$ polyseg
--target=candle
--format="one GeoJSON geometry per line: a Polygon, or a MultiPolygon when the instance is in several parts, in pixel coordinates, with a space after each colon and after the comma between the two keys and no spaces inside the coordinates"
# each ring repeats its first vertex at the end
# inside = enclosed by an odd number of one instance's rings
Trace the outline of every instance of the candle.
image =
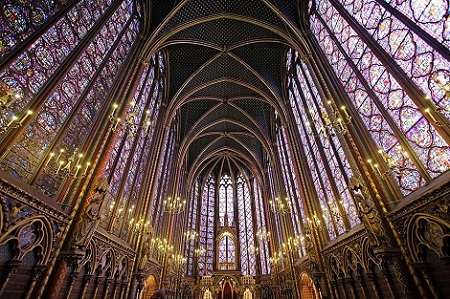
{"type": "Polygon", "coordinates": [[[435,118],[432,114],[430,109],[428,108],[427,107],[424,111],[428,114],[432,121],[435,123],[437,122],[435,118]]]}
{"type": "Polygon", "coordinates": [[[59,160],[59,165],[57,169],[56,174],[58,174],[61,168],[64,163],[65,162],[61,160],[60,162],[59,160]]]}
{"type": "Polygon", "coordinates": [[[389,158],[386,153],[385,153],[380,149],[379,148],[378,152],[381,156],[382,157],[384,162],[388,164],[389,164],[389,158]]]}
{"type": "Polygon", "coordinates": [[[341,107],[342,112],[343,111],[346,118],[349,118],[349,115],[347,111],[346,112],[346,108],[343,104],[341,107]]]}
{"type": "Polygon", "coordinates": [[[59,155],[57,156],[57,160],[59,160],[61,156],[61,154],[65,152],[65,150],[64,149],[60,149],[59,151],[59,155]]]}
{"type": "Polygon", "coordinates": [[[375,169],[372,163],[372,161],[373,160],[369,159],[367,161],[371,167],[372,170],[375,171],[375,169]]]}
{"type": "Polygon", "coordinates": [[[113,105],[113,109],[111,113],[111,118],[114,118],[115,111],[117,110],[118,106],[115,102],[113,105]]]}
{"type": "Polygon", "coordinates": [[[52,151],[49,155],[49,157],[46,162],[44,166],[45,168],[47,166],[54,156],[56,154],[53,152],[52,151]]]}
{"type": "Polygon", "coordinates": [[[20,123],[18,123],[21,127],[23,122],[29,115],[33,114],[33,111],[32,110],[28,110],[26,114],[24,116],[19,122],[20,123]]]}
{"type": "Polygon", "coordinates": [[[82,159],[83,155],[81,152],[79,155],[78,153],[78,158],[76,164],[79,164],[80,160],[82,159]]]}
{"type": "Polygon", "coordinates": [[[117,128],[121,120],[120,118],[117,118],[116,122],[113,128],[113,130],[114,132],[117,128]]]}
{"type": "Polygon", "coordinates": [[[87,171],[90,165],[90,162],[87,162],[86,165],[85,171],[84,171],[83,175],[84,177],[87,173],[87,171]]]}
{"type": "Polygon", "coordinates": [[[78,164],[76,167],[76,171],[74,175],[74,177],[77,177],[79,171],[82,166],[78,164]]]}
{"type": "Polygon", "coordinates": [[[342,119],[340,118],[337,119],[338,123],[338,124],[341,130],[344,130],[344,126],[342,122],[342,119]]]}
{"type": "Polygon", "coordinates": [[[11,120],[7,125],[7,127],[11,126],[18,118],[18,117],[14,115],[11,120]]]}
{"type": "Polygon", "coordinates": [[[378,164],[374,164],[374,166],[380,176],[382,175],[381,170],[380,172],[379,165],[378,164]]]}

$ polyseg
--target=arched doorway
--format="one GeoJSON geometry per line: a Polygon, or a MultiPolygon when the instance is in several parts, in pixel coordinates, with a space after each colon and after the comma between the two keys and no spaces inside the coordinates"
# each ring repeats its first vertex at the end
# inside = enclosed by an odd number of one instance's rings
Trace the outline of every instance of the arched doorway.
{"type": "Polygon", "coordinates": [[[222,279],[219,285],[220,289],[217,295],[217,299],[236,299],[237,297],[236,291],[235,288],[235,283],[233,279],[229,277],[222,279]]]}
{"type": "Polygon", "coordinates": [[[306,273],[302,273],[300,282],[300,286],[301,298],[304,299],[318,299],[319,297],[316,292],[315,287],[312,280],[306,273]]]}
{"type": "Polygon", "coordinates": [[[140,299],[150,299],[157,289],[157,285],[155,277],[152,275],[150,275],[146,280],[144,283],[144,285],[143,290],[141,294],[140,299]]]}

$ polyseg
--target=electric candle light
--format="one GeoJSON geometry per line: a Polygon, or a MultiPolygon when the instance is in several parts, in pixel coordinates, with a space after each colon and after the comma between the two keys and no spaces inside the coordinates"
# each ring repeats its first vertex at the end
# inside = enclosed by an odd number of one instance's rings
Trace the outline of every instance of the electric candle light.
{"type": "Polygon", "coordinates": [[[18,118],[18,117],[14,115],[11,120],[7,125],[7,127],[11,126],[18,118]]]}
{"type": "Polygon", "coordinates": [[[342,112],[343,111],[346,118],[349,118],[349,115],[347,111],[345,106],[343,104],[341,107],[342,112]]]}
{"type": "Polygon", "coordinates": [[[436,122],[436,120],[434,116],[432,114],[430,109],[428,108],[427,107],[424,111],[426,112],[424,113],[427,113],[430,117],[433,122],[436,122]]]}
{"type": "Polygon", "coordinates": [[[116,122],[113,128],[113,130],[116,130],[121,120],[120,118],[117,118],[116,122]]]}
{"type": "Polygon", "coordinates": [[[26,114],[24,116],[19,122],[20,123],[18,123],[21,127],[23,122],[28,116],[33,114],[33,111],[32,110],[28,110],[26,114]]]}
{"type": "Polygon", "coordinates": [[[375,169],[372,163],[372,161],[373,160],[369,159],[367,161],[371,167],[372,170],[375,171],[375,169]]]}
{"type": "Polygon", "coordinates": [[[59,160],[59,165],[57,169],[56,174],[58,174],[61,168],[64,163],[65,162],[61,160],[60,162],[59,160]]]}
{"type": "Polygon", "coordinates": [[[374,166],[379,175],[381,176],[382,174],[379,168],[379,165],[378,164],[374,164],[374,166]]]}
{"type": "Polygon", "coordinates": [[[82,166],[78,164],[76,167],[76,171],[74,175],[76,178],[79,171],[82,166]]]}
{"type": "Polygon", "coordinates": [[[87,173],[87,171],[90,165],[90,162],[87,162],[86,165],[85,171],[84,171],[83,175],[84,177],[87,173]]]}
{"type": "Polygon", "coordinates": [[[342,119],[340,118],[337,119],[339,125],[342,130],[344,129],[344,124],[343,126],[342,119]]]}
{"type": "Polygon", "coordinates": [[[118,106],[115,102],[113,105],[113,109],[111,113],[111,118],[114,118],[115,111],[117,110],[118,106]]]}
{"type": "Polygon", "coordinates": [[[79,155],[78,153],[78,158],[76,164],[79,164],[80,160],[82,159],[83,155],[81,152],[79,155]]]}
{"type": "Polygon", "coordinates": [[[64,154],[65,150],[64,149],[60,149],[59,151],[59,155],[57,156],[57,160],[59,160],[63,152],[64,154]]]}
{"type": "Polygon", "coordinates": [[[55,155],[54,151],[53,153],[52,151],[49,155],[49,157],[44,166],[45,167],[46,167],[55,155]]]}

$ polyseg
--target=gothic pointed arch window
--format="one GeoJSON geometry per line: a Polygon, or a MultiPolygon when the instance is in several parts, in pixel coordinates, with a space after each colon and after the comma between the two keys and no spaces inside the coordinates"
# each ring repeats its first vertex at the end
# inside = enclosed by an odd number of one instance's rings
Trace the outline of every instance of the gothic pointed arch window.
{"type": "Polygon", "coordinates": [[[220,237],[217,250],[218,252],[218,270],[236,270],[236,247],[235,236],[226,230],[220,237]]]}
{"type": "Polygon", "coordinates": [[[136,211],[141,185],[149,159],[150,151],[155,125],[162,99],[159,77],[160,77],[157,56],[157,54],[155,54],[141,76],[138,86],[132,99],[126,114],[125,125],[116,131],[118,135],[112,151],[112,154],[106,166],[105,173],[110,186],[105,198],[105,202],[102,212],[104,216],[103,227],[116,234],[127,234],[133,224],[120,226],[112,224],[110,220],[112,214],[119,215],[130,220],[134,218],[136,211]]]}
{"type": "MultiPolygon", "coordinates": [[[[160,155],[158,163],[159,166],[156,175],[159,178],[156,183],[153,193],[153,197],[154,199],[151,214],[153,216],[152,223],[162,223],[164,218],[164,209],[163,205],[165,200],[169,197],[169,189],[168,185],[170,180],[168,179],[171,175],[174,170],[174,154],[176,142],[176,133],[173,127],[171,129],[166,131],[166,135],[164,139],[162,155],[160,155]]],[[[163,234],[164,227],[160,224],[156,233],[160,235],[163,234]]],[[[174,118],[178,117],[175,114],[174,118]]],[[[177,125],[174,122],[173,126],[177,125]]]]}
{"type": "Polygon", "coordinates": [[[199,246],[205,251],[202,255],[198,257],[198,273],[200,276],[207,275],[211,275],[213,270],[213,265],[215,248],[214,244],[215,238],[215,207],[216,185],[215,175],[211,173],[205,183],[203,189],[200,216],[200,231],[199,246]]]}
{"type": "MultiPolygon", "coordinates": [[[[268,227],[266,221],[266,212],[262,194],[261,189],[258,183],[258,180],[254,178],[252,181],[252,185],[254,196],[255,208],[255,212],[256,230],[262,232],[268,232],[268,227]]],[[[260,267],[261,275],[267,275],[271,273],[271,270],[269,260],[269,240],[266,238],[256,238],[259,250],[259,262],[260,267]]]]}
{"type": "MultiPolygon", "coordinates": [[[[330,117],[325,106],[327,102],[321,97],[307,66],[299,59],[297,51],[289,50],[287,56],[287,63],[290,69],[288,78],[289,98],[300,137],[305,158],[310,170],[309,177],[315,188],[315,194],[311,195],[318,200],[320,207],[320,212],[311,216],[323,218],[329,237],[333,239],[342,234],[350,228],[358,224],[359,220],[354,201],[348,187],[349,180],[352,175],[352,170],[336,132],[330,130],[328,126],[330,117]]],[[[286,134],[282,128],[278,128],[280,145],[286,144],[286,134]]],[[[301,201],[296,201],[293,206],[295,213],[301,213],[301,201]]],[[[286,148],[282,148],[280,152],[285,153],[286,157],[281,158],[286,164],[289,152],[286,148]]],[[[294,183],[289,183],[288,177],[288,192],[294,192],[294,187],[298,190],[294,183]]]]}
{"type": "MultiPolygon", "coordinates": [[[[192,233],[198,231],[198,207],[200,191],[200,182],[199,178],[197,178],[193,187],[191,191],[191,196],[189,208],[187,215],[188,215],[187,226],[187,233],[192,233]]],[[[198,235],[192,235],[195,237],[188,237],[186,248],[186,252],[185,255],[187,256],[186,273],[189,276],[195,275],[194,274],[195,247],[198,235]]]]}
{"type": "Polygon", "coordinates": [[[287,142],[287,138],[285,129],[277,124],[276,123],[277,141],[277,145],[281,163],[283,179],[287,190],[288,198],[291,209],[292,220],[295,234],[298,238],[298,248],[299,256],[305,255],[305,246],[304,239],[300,236],[303,236],[302,229],[302,222],[305,218],[305,214],[304,210],[296,173],[294,168],[291,165],[292,157],[287,142]]]}
{"type": "Polygon", "coordinates": [[[256,254],[259,249],[255,243],[253,222],[252,197],[251,191],[248,183],[242,173],[238,173],[236,183],[237,194],[238,216],[239,241],[240,247],[240,258],[241,270],[243,275],[256,275],[256,254]]]}
{"type": "Polygon", "coordinates": [[[449,3],[445,1],[428,2],[408,0],[404,1],[386,1],[382,0],[366,1],[327,0],[311,2],[310,22],[312,33],[335,75],[348,97],[348,103],[370,135],[379,152],[374,154],[372,158],[390,172],[397,172],[394,177],[403,196],[409,194],[448,170],[450,163],[449,131],[447,125],[450,118],[450,56],[448,32],[450,18],[448,17],[449,3]]]}
{"type": "Polygon", "coordinates": [[[219,192],[218,201],[220,226],[225,226],[225,219],[227,218],[230,227],[234,221],[234,202],[233,183],[230,174],[223,174],[219,182],[219,192]]]}
{"type": "MultiPolygon", "coordinates": [[[[65,13],[57,15],[57,20],[50,26],[32,43],[26,42],[14,59],[9,59],[0,73],[0,90],[17,92],[21,98],[13,101],[0,111],[0,127],[7,127],[10,122],[18,117],[31,122],[23,128],[8,146],[8,152],[0,163],[0,167],[14,176],[36,187],[45,194],[51,197],[55,197],[68,174],[75,174],[77,168],[82,174],[89,165],[86,156],[87,139],[97,117],[101,111],[109,106],[105,100],[110,96],[121,69],[135,42],[140,22],[135,11],[141,7],[133,5],[132,0],[96,1],[95,3],[80,1],[65,13]],[[62,170],[63,176],[58,170],[58,166],[62,170]]],[[[15,6],[17,14],[2,15],[8,22],[24,16],[18,13],[19,8],[15,6]]],[[[4,130],[1,135],[9,134],[11,130],[4,130]]],[[[13,5],[8,6],[11,10],[13,5]]]]}

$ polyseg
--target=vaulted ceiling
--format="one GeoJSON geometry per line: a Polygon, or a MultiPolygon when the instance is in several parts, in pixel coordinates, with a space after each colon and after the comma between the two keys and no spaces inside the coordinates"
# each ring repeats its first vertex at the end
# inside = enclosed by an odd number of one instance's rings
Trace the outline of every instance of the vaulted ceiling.
{"type": "Polygon", "coordinates": [[[283,84],[284,54],[287,45],[297,45],[299,39],[296,1],[218,0],[172,1],[161,0],[153,2],[148,40],[146,50],[150,54],[162,49],[166,54],[168,73],[167,97],[169,97],[167,123],[175,118],[181,133],[179,147],[181,160],[187,163],[189,173],[197,174],[217,167],[224,171],[248,170],[260,176],[264,170],[265,160],[270,158],[273,145],[273,138],[271,128],[273,109],[283,113],[279,103],[283,100],[283,84]]]}

